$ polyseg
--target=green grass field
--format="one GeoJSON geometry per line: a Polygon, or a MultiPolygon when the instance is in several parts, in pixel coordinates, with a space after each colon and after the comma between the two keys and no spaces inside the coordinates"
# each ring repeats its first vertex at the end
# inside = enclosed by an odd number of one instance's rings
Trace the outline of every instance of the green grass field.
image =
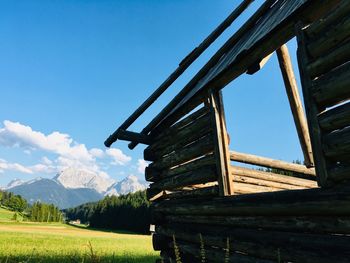
{"type": "Polygon", "coordinates": [[[9,222],[14,214],[0,207],[0,263],[5,263],[24,262],[28,263],[49,262],[88,262],[95,263],[99,262],[134,263],[154,263],[159,254],[153,251],[152,247],[151,236],[110,232],[106,231],[97,231],[56,223],[49,223],[9,222]]]}

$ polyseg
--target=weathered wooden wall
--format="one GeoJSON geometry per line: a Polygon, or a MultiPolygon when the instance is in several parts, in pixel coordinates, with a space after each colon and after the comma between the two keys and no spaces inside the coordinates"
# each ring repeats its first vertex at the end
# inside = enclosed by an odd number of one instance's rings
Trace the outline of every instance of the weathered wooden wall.
{"type": "Polygon", "coordinates": [[[333,12],[323,19],[310,25],[308,28],[302,29],[303,24],[299,24],[298,33],[298,57],[309,129],[310,129],[314,155],[320,185],[325,187],[334,185],[350,179],[350,71],[350,5],[349,1],[342,1],[339,7],[333,12]]]}
{"type": "MultiPolygon", "coordinates": [[[[310,26],[300,23],[296,27],[295,31],[298,38],[298,57],[308,125],[312,145],[313,157],[309,148],[305,152],[310,163],[315,162],[317,172],[312,168],[228,150],[229,140],[226,129],[224,111],[220,93],[214,90],[209,92],[204,102],[194,101],[177,115],[171,115],[162,122],[168,125],[156,128],[151,132],[152,142],[144,151],[144,158],[152,162],[146,170],[146,179],[152,182],[147,193],[152,202],[153,224],[157,225],[153,238],[153,245],[155,250],[161,251],[161,262],[182,262],[304,262],[308,263],[331,262],[350,262],[350,186],[347,182],[350,176],[350,61],[350,1],[342,0],[339,7],[323,18],[314,22],[310,26]],[[253,165],[292,172],[294,176],[273,173],[237,165],[237,163],[253,165]],[[199,102],[201,106],[196,111],[189,113],[199,102]],[[181,114],[185,117],[178,121],[181,114]]],[[[285,54],[280,50],[280,63],[285,54]]],[[[309,139],[304,131],[304,142],[309,139]]],[[[303,113],[297,121],[302,122],[303,113]]]]}

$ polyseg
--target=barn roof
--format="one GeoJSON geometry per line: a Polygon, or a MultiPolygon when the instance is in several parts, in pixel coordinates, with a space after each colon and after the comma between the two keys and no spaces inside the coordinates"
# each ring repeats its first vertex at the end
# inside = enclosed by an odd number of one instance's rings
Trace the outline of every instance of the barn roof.
{"type": "MultiPolygon", "coordinates": [[[[313,20],[333,5],[335,1],[329,0],[323,1],[322,5],[316,0],[266,0],[262,5],[243,25],[213,56],[206,64],[190,81],[142,131],[141,133],[127,132],[127,129],[176,79],[194,60],[189,61],[192,55],[197,52],[198,58],[198,50],[204,42],[208,40],[211,35],[199,46],[180,63],[178,68],[155,92],[158,96],[152,97],[154,94],[140,106],[140,108],[123,123],[118,130],[107,139],[105,143],[107,147],[118,139],[122,139],[129,138],[131,142],[129,148],[133,148],[140,142],[147,140],[147,135],[151,133],[156,129],[161,126],[164,121],[181,110],[186,104],[193,104],[193,107],[201,103],[208,89],[221,89],[238,76],[247,72],[251,74],[260,69],[260,63],[280,46],[295,36],[294,29],[295,24],[301,19],[305,25],[313,20]]],[[[245,0],[237,9],[241,8],[239,14],[254,0],[245,0]]],[[[233,21],[237,17],[237,13],[233,20],[222,29],[226,29],[233,21]]],[[[221,29],[219,36],[223,31],[221,29]]]]}

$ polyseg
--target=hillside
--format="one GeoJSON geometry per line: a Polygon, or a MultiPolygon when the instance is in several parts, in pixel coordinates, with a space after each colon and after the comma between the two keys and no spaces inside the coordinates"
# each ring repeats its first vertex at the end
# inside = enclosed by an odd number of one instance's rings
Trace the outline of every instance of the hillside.
{"type": "Polygon", "coordinates": [[[51,203],[61,208],[67,208],[76,206],[86,202],[91,202],[100,200],[103,196],[93,189],[86,188],[72,189],[68,189],[53,180],[49,179],[41,179],[28,183],[19,185],[9,189],[9,191],[22,196],[30,203],[38,201],[46,203],[51,203]]]}
{"type": "Polygon", "coordinates": [[[9,210],[2,206],[0,206],[0,222],[4,222],[11,221],[11,220],[13,217],[15,213],[15,212],[9,210]]]}

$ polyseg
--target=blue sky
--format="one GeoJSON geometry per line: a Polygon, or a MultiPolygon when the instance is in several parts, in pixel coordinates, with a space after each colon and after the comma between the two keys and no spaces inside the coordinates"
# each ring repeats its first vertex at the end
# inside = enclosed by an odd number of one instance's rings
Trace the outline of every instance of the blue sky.
{"type": "MultiPolygon", "coordinates": [[[[14,178],[28,180],[38,176],[53,177],[58,170],[71,166],[91,170],[119,181],[130,173],[143,178],[142,145],[130,152],[126,142],[118,142],[107,152],[102,141],[129,116],[176,67],[179,62],[215,28],[233,9],[240,1],[184,0],[118,0],[45,1],[18,1],[0,1],[0,103],[0,185],[4,185],[14,178]]],[[[228,129],[231,135],[231,149],[247,152],[289,161],[303,158],[301,152],[275,54],[264,68],[253,76],[242,76],[224,89],[228,129]]],[[[149,111],[132,126],[132,130],[140,131],[150,120],[190,79],[220,46],[263,1],[258,0],[249,9],[165,94],[149,111]]],[[[295,42],[290,42],[289,46],[295,63],[295,42]]]]}

